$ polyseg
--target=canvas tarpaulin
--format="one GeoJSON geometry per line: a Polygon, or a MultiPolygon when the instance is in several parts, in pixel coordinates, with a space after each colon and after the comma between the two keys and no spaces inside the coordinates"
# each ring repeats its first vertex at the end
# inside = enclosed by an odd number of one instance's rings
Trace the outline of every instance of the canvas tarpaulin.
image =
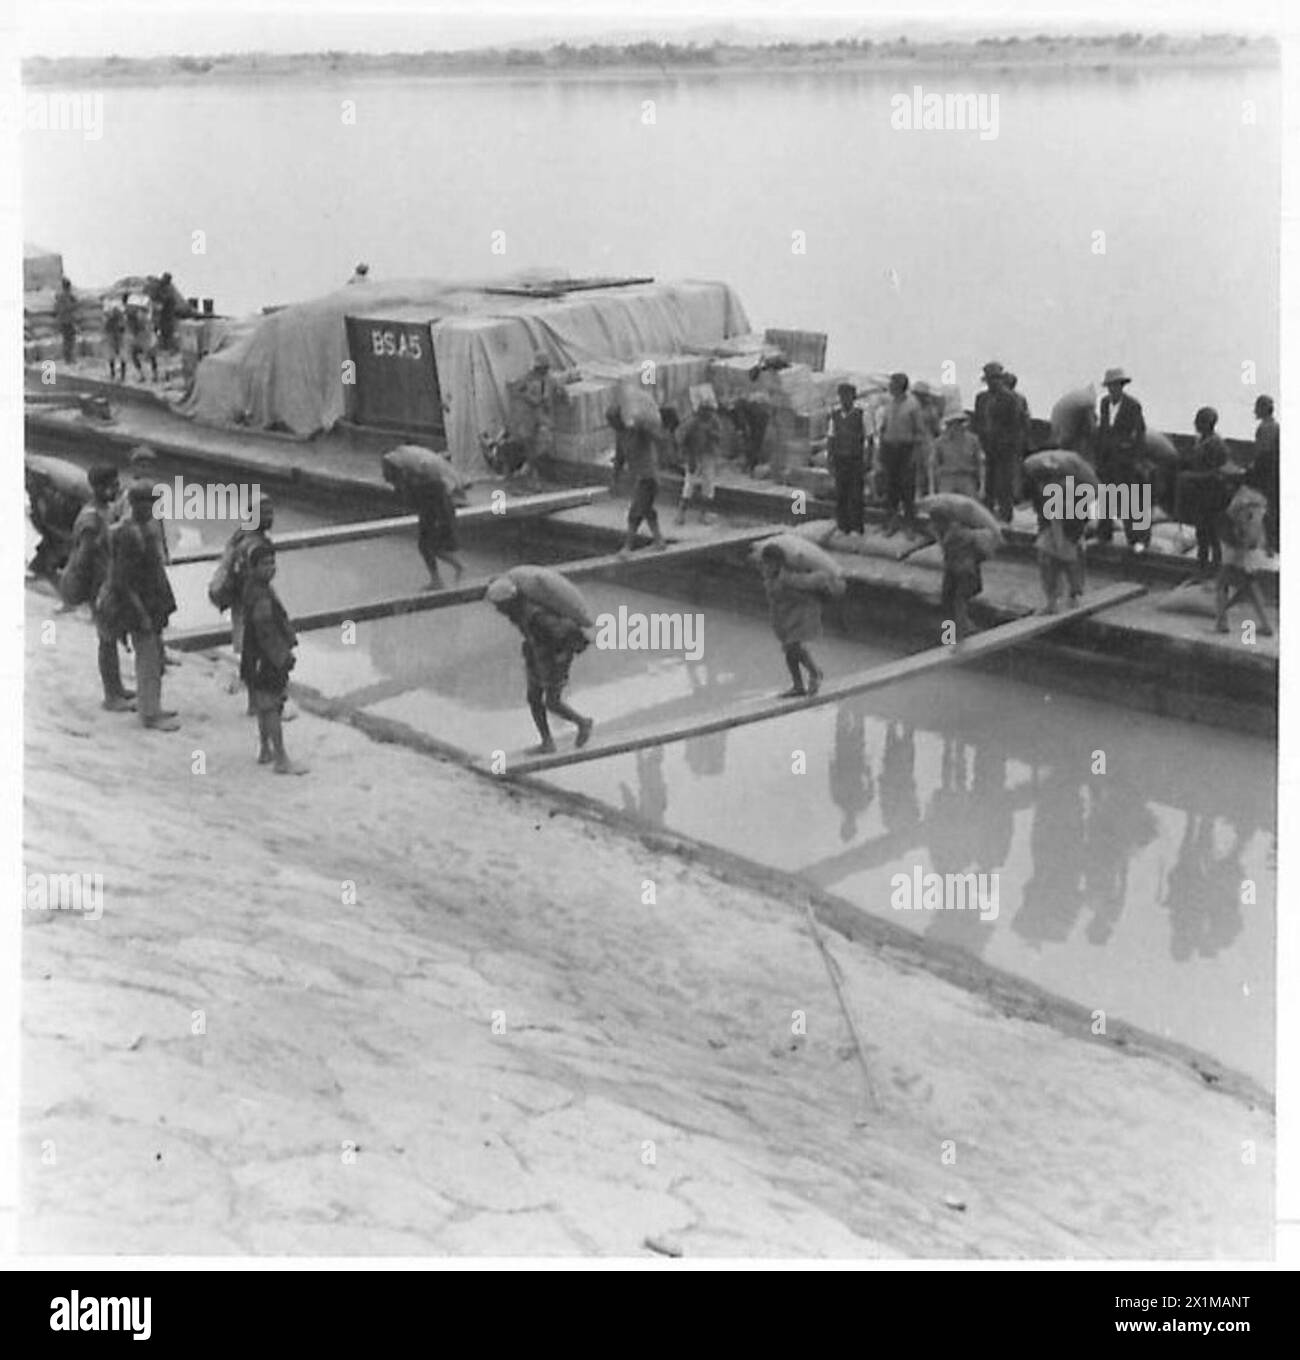
{"type": "Polygon", "coordinates": [[[577,369],[587,378],[635,378],[637,365],[647,359],[708,350],[749,329],[740,300],[725,283],[691,281],[601,288],[548,299],[485,293],[485,285],[415,282],[347,286],[324,298],[288,308],[262,319],[253,330],[200,363],[186,413],[211,422],[283,428],[304,436],[329,429],[348,413],[342,365],[348,357],[344,319],[430,323],[443,406],[448,451],[460,472],[481,470],[480,433],[494,433],[508,422],[509,384],[527,372],[537,351],[546,352],[556,370],[577,369]]]}

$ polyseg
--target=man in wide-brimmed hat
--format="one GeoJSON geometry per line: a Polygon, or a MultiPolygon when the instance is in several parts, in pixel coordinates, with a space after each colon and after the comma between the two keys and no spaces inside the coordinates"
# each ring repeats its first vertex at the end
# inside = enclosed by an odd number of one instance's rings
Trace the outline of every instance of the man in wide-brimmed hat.
{"type": "Polygon", "coordinates": [[[980,441],[970,429],[968,417],[959,397],[950,398],[943,413],[943,430],[934,447],[932,466],[931,492],[964,494],[976,498],[982,498],[985,490],[985,456],[980,441]]]}
{"type": "MultiPolygon", "coordinates": [[[[1103,483],[1125,484],[1133,488],[1131,495],[1137,497],[1139,488],[1150,484],[1150,468],[1146,454],[1146,429],[1141,404],[1124,390],[1132,380],[1122,366],[1107,369],[1103,378],[1106,395],[1101,399],[1097,446],[1097,472],[1103,483]]],[[[1144,552],[1150,540],[1150,528],[1135,528],[1131,519],[1124,522],[1126,539],[1135,552],[1144,552]]],[[[1100,542],[1109,542],[1113,535],[1113,523],[1107,518],[1098,523],[1097,537],[1100,542]]]]}
{"type": "Polygon", "coordinates": [[[828,440],[829,465],[834,478],[836,493],[836,522],[839,532],[863,534],[865,525],[863,509],[866,467],[866,429],[862,411],[856,405],[857,389],[851,382],[841,382],[837,389],[839,405],[831,411],[828,440]]]}
{"type": "Polygon", "coordinates": [[[986,458],[986,502],[1004,522],[1011,522],[1014,508],[1014,488],[1017,453],[1021,451],[1022,436],[1019,404],[1007,381],[1006,369],[999,361],[988,361],[982,369],[986,390],[978,394],[975,401],[974,426],[986,458]]]}

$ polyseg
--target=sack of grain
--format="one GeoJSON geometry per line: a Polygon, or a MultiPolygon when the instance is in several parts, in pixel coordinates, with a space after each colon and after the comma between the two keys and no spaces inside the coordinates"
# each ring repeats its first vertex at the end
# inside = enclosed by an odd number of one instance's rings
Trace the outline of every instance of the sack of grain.
{"type": "Polygon", "coordinates": [[[826,576],[828,593],[835,596],[843,595],[846,588],[842,570],[838,562],[816,542],[807,537],[794,533],[783,533],[760,541],[755,546],[754,555],[759,558],[770,545],[778,549],[785,565],[793,571],[818,572],[826,576]]]}
{"type": "Polygon", "coordinates": [[[492,604],[504,603],[518,593],[531,602],[587,628],[595,626],[595,617],[586,599],[574,584],[561,574],[547,567],[521,563],[490,581],[485,598],[492,604]]]}
{"type": "Polygon", "coordinates": [[[465,495],[465,483],[449,459],[441,453],[423,447],[410,444],[398,446],[382,456],[381,463],[385,480],[396,487],[403,480],[417,484],[439,479],[453,497],[465,495]]]}
{"type": "Polygon", "coordinates": [[[658,433],[662,430],[662,422],[658,406],[652,391],[639,386],[625,385],[620,389],[619,400],[619,408],[623,422],[627,427],[638,427],[658,433]]]}

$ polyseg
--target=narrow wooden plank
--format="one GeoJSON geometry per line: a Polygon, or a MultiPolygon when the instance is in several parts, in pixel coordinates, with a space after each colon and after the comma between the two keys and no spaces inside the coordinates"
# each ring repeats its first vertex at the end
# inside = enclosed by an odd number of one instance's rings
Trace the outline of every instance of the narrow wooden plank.
{"type": "MultiPolygon", "coordinates": [[[[457,523],[460,527],[537,517],[589,505],[610,495],[607,487],[589,487],[507,499],[503,511],[495,512],[489,504],[464,507],[457,509],[457,523]]],[[[417,526],[419,518],[413,514],[276,534],[275,543],[278,552],[335,545],[355,541],[407,533],[417,526]]],[[[173,566],[219,561],[224,547],[213,547],[175,555],[172,560],[173,566]]]]}
{"type": "Polygon", "coordinates": [[[669,744],[775,718],[846,699],[951,664],[957,664],[984,657],[1052,631],[1060,626],[1136,598],[1146,591],[1139,583],[1116,583],[1074,607],[1053,615],[1031,614],[970,637],[960,644],[939,646],[892,661],[870,671],[827,682],[817,695],[791,699],[756,698],[715,716],[656,731],[636,733],[612,742],[545,755],[507,758],[504,770],[494,771],[504,777],[520,777],[660,745],[669,744]]]}
{"type": "MultiPolygon", "coordinates": [[[[337,625],[347,620],[359,622],[409,613],[424,612],[475,602],[484,596],[489,582],[481,580],[457,586],[331,607],[293,617],[294,628],[299,633],[337,625]]],[[[733,546],[743,546],[782,531],[780,526],[767,526],[711,537],[673,543],[658,552],[646,548],[625,558],[617,553],[554,564],[552,569],[570,578],[617,570],[634,570],[640,566],[721,551],[733,546]]],[[[177,651],[195,651],[223,645],[230,641],[230,623],[226,621],[209,627],[180,630],[167,636],[167,646],[177,651]]]]}

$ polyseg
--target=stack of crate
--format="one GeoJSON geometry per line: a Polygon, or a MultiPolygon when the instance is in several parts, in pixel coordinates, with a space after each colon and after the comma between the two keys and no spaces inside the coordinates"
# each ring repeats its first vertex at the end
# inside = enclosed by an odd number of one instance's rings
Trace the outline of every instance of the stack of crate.
{"type": "Polygon", "coordinates": [[[654,391],[656,403],[661,407],[672,406],[683,420],[691,414],[690,388],[708,382],[713,360],[707,356],[689,355],[676,355],[653,359],[654,391]]]}
{"type": "Polygon", "coordinates": [[[618,404],[618,383],[594,378],[565,384],[554,408],[555,455],[561,462],[596,463],[605,461],[614,452],[614,435],[607,421],[607,411],[618,404]]]}

